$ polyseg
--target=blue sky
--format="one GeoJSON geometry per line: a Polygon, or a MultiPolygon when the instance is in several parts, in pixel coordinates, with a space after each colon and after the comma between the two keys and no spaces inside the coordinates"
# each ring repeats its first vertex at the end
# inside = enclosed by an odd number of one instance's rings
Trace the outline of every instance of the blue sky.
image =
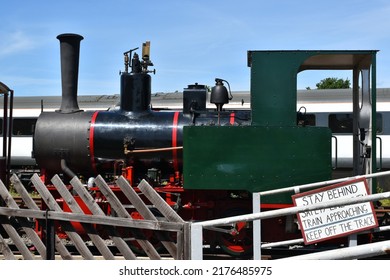
{"type": "MultiPolygon", "coordinates": [[[[386,0],[337,0],[318,1],[306,0],[285,1],[239,0],[174,0],[170,1],[152,0],[147,1],[115,0],[108,1],[96,0],[81,0],[53,1],[45,0],[21,1],[4,1],[1,5],[0,54],[0,81],[15,90],[15,95],[61,95],[59,44],[56,36],[62,33],[77,33],[85,37],[81,44],[78,94],[110,94],[119,93],[119,71],[123,69],[123,52],[142,45],[144,41],[151,40],[151,58],[156,70],[152,83],[152,92],[165,92],[180,91],[189,84],[198,83],[213,86],[215,77],[228,80],[233,91],[249,89],[249,70],[247,63],[247,50],[282,50],[311,49],[328,50],[337,49],[368,50],[380,50],[377,56],[377,87],[390,87],[390,2],[386,0]]],[[[298,90],[307,87],[315,88],[316,83],[329,76],[352,79],[350,72],[312,72],[299,75],[298,90]]]]}

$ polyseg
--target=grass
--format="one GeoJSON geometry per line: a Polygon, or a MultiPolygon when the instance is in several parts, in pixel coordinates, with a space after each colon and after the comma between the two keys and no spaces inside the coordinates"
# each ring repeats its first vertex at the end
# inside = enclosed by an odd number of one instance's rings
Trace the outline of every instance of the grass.
{"type": "Polygon", "coordinates": [[[381,203],[383,207],[390,207],[390,199],[386,199],[384,200],[380,200],[381,203]]]}

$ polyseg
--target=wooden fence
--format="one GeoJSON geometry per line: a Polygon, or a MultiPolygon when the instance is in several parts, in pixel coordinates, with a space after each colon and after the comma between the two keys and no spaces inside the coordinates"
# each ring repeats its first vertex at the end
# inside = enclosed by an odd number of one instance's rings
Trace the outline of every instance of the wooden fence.
{"type": "Polygon", "coordinates": [[[42,181],[38,175],[34,174],[31,179],[47,210],[41,209],[31,197],[15,174],[11,179],[11,183],[23,201],[23,209],[17,204],[3,183],[0,180],[0,195],[4,202],[5,206],[0,208],[0,224],[4,230],[0,234],[0,253],[7,259],[17,259],[14,248],[23,259],[62,259],[69,260],[74,259],[76,254],[68,248],[74,248],[77,254],[83,259],[92,260],[98,258],[110,260],[119,258],[133,260],[146,257],[155,260],[165,257],[176,259],[188,259],[190,255],[188,246],[189,226],[161,197],[147,182],[143,181],[137,186],[140,192],[136,192],[122,176],[116,181],[116,185],[131,205],[124,205],[117,195],[100,175],[94,180],[99,192],[105,196],[104,205],[95,199],[83,183],[75,176],[70,182],[71,188],[65,185],[57,174],[52,180],[55,196],[42,181]],[[128,210],[134,208],[143,218],[133,219],[128,210]],[[108,205],[114,215],[103,211],[102,206],[106,209],[108,205]],[[65,213],[64,205],[68,206],[65,213]]]}

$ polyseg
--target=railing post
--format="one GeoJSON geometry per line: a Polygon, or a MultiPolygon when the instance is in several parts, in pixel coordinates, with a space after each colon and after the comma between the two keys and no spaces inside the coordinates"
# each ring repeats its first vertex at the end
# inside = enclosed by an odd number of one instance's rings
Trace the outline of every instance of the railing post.
{"type": "MultiPolygon", "coordinates": [[[[253,220],[253,259],[256,260],[261,260],[261,219],[255,219],[257,220],[253,220]]],[[[253,204],[253,213],[260,213],[261,209],[260,204],[261,203],[260,198],[260,194],[258,193],[253,193],[253,200],[252,198],[253,204]]]]}
{"type": "Polygon", "coordinates": [[[196,223],[192,223],[191,226],[191,233],[190,238],[191,246],[191,260],[203,260],[203,226],[196,223]]]}

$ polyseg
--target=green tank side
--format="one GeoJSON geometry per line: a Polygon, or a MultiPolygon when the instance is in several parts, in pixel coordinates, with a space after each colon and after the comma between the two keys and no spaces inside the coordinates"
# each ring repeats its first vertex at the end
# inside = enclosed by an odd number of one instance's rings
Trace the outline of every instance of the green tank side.
{"type": "MultiPolygon", "coordinates": [[[[184,127],[184,185],[186,189],[245,190],[252,192],[256,192],[295,185],[320,180],[328,180],[331,176],[331,133],[328,128],[310,127],[272,127],[250,126],[196,127],[184,127]]],[[[291,194],[283,196],[269,196],[265,202],[272,203],[291,203],[291,194]]]]}

